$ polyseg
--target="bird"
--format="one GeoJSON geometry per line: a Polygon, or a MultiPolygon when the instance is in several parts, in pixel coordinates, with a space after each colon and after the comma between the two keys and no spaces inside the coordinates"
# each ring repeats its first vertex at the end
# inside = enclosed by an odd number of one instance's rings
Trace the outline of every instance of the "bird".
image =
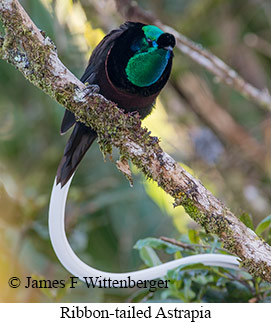
{"type": "MultiPolygon", "coordinates": [[[[117,29],[113,30],[107,34],[94,50],[90,58],[86,69],[81,79],[82,82],[89,85],[90,90],[99,89],[99,93],[116,104],[127,113],[132,112],[138,112],[142,120],[150,114],[155,104],[155,100],[167,82],[171,72],[173,56],[173,51],[176,41],[172,34],[164,32],[158,27],[137,22],[126,22],[117,29]]],[[[155,279],[166,275],[167,271],[176,267],[200,262],[209,266],[220,266],[239,270],[239,259],[235,256],[216,254],[206,254],[189,256],[181,259],[170,261],[155,267],[127,273],[111,273],[98,270],[82,262],[73,251],[67,239],[65,231],[65,206],[69,188],[73,176],[80,162],[91,145],[97,137],[97,133],[90,127],[76,121],[74,114],[66,109],[61,127],[61,134],[66,133],[72,126],[74,128],[65,148],[64,153],[58,168],[51,195],[48,220],[51,243],[59,260],[68,271],[83,281],[85,277],[99,277],[103,279],[114,279],[125,282],[129,278],[138,281],[155,279]]],[[[113,285],[116,287],[121,285],[113,285]]]]}
{"type": "MultiPolygon", "coordinates": [[[[138,112],[142,120],[150,114],[154,106],[155,100],[167,82],[171,73],[173,56],[173,49],[176,43],[175,38],[172,34],[164,32],[159,28],[153,25],[148,25],[138,22],[132,22],[128,21],[121,25],[118,29],[114,29],[106,35],[93,51],[88,63],[86,70],[80,80],[87,85],[91,89],[99,89],[99,93],[107,99],[112,101],[126,113],[133,112],[138,112]]],[[[57,171],[57,184],[65,185],[74,173],[85,154],[97,137],[97,133],[90,127],[80,122],[76,122],[74,114],[68,110],[65,110],[60,132],[63,136],[70,128],[74,126],[72,133],[66,145],[65,150],[57,171]]]]}

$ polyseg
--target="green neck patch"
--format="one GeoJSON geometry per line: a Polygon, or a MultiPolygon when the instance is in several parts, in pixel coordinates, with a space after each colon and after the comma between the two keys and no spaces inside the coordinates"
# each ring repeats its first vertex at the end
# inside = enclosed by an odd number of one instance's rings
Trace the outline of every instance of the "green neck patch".
{"type": "Polygon", "coordinates": [[[167,65],[170,56],[169,52],[163,49],[159,49],[157,48],[151,47],[148,51],[140,53],[140,52],[133,56],[128,62],[127,66],[125,70],[127,75],[128,80],[135,85],[139,87],[144,87],[149,86],[155,83],[160,78],[164,71],[167,65]]]}
{"type": "Polygon", "coordinates": [[[170,57],[170,52],[162,48],[158,48],[157,40],[164,32],[156,26],[150,25],[142,27],[145,37],[143,36],[142,40],[134,45],[134,49],[136,52],[129,60],[125,69],[127,76],[128,80],[135,85],[139,87],[144,87],[149,86],[155,83],[160,78],[164,71],[167,65],[168,61],[170,57]]]}

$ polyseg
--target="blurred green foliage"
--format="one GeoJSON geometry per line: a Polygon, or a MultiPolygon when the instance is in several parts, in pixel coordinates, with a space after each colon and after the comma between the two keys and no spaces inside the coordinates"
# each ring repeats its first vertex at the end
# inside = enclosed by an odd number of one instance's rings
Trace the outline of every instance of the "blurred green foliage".
{"type": "MultiPolygon", "coordinates": [[[[169,289],[153,293],[143,290],[100,289],[88,290],[83,284],[72,290],[43,290],[9,289],[7,279],[12,276],[23,277],[36,275],[45,279],[67,279],[71,276],[61,265],[54,254],[49,240],[47,222],[48,205],[54,178],[68,136],[59,136],[59,129],[64,110],[47,96],[27,82],[19,72],[2,60],[0,66],[0,274],[0,301],[25,302],[47,302],[56,301],[67,302],[158,301],[207,302],[270,301],[270,286],[244,273],[240,274],[223,269],[208,268],[198,265],[178,269],[167,273],[172,280],[169,289]]],[[[128,182],[110,161],[104,163],[96,143],[87,154],[77,172],[70,191],[67,208],[67,232],[74,251],[86,262],[101,270],[119,272],[134,270],[143,266],[152,266],[170,259],[196,253],[217,250],[222,247],[216,238],[205,235],[187,216],[181,208],[173,209],[171,200],[153,183],[146,181],[137,171],[133,170],[135,186],[131,189],[128,182]],[[171,237],[188,243],[208,245],[209,249],[200,246],[192,252],[158,239],[161,235],[171,237]]],[[[214,129],[209,129],[210,137],[206,135],[206,123],[194,113],[169,84],[157,104],[156,109],[144,124],[157,136],[161,138],[162,147],[176,159],[189,166],[193,171],[213,193],[224,201],[250,227],[258,224],[256,232],[270,242],[271,238],[269,209],[271,197],[270,173],[260,170],[252,163],[248,163],[241,158],[240,151],[216,136],[214,129]],[[212,162],[198,148],[203,137],[208,138],[207,147],[221,147],[217,150],[207,150],[212,162]]],[[[246,79],[259,88],[270,85],[271,65],[270,42],[270,4],[268,0],[192,0],[159,0],[155,1],[139,1],[140,5],[151,11],[165,23],[170,25],[206,47],[235,68],[246,79]]],[[[114,8],[114,1],[25,0],[20,1],[33,20],[55,43],[62,61],[78,78],[82,75],[90,53],[106,32],[124,22],[114,8]]],[[[211,75],[176,50],[172,80],[183,74],[192,72],[200,76],[209,87],[214,97],[249,133],[267,146],[270,141],[270,129],[264,125],[270,124],[270,115],[228,87],[214,82],[211,75]]],[[[118,159],[118,151],[113,153],[113,160],[118,159]]]]}
{"type": "MultiPolygon", "coordinates": [[[[177,299],[181,302],[209,302],[213,303],[230,302],[271,302],[271,285],[268,283],[258,278],[253,278],[251,275],[244,271],[237,272],[233,270],[223,268],[209,267],[198,263],[193,265],[184,265],[168,272],[166,279],[170,279],[169,288],[155,293],[142,294],[142,299],[155,301],[172,302],[177,299]]],[[[168,242],[160,239],[150,238],[139,240],[135,246],[140,251],[140,255],[146,266],[154,266],[161,263],[158,254],[161,250],[165,253],[172,256],[176,259],[202,253],[218,253],[227,254],[226,250],[223,250],[221,243],[205,233],[190,229],[188,235],[182,235],[180,241],[176,241],[168,242]],[[177,245],[181,241],[183,246],[177,245]],[[195,249],[191,251],[191,246],[195,249]]],[[[270,237],[271,229],[270,223],[267,230],[270,237]]],[[[138,302],[140,295],[136,295],[138,302]]],[[[265,222],[269,222],[267,218],[265,222]]]]}

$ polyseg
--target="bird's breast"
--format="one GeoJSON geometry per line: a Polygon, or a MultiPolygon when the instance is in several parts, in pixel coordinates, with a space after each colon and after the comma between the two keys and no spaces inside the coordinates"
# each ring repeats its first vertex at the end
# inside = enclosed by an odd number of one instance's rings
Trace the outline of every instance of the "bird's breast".
{"type": "Polygon", "coordinates": [[[100,94],[117,104],[119,108],[123,109],[127,112],[131,112],[138,111],[142,118],[143,118],[151,112],[152,106],[154,102],[160,91],[157,92],[148,96],[144,96],[140,94],[136,93],[131,93],[123,89],[116,87],[111,81],[108,74],[107,70],[107,59],[105,62],[104,68],[101,69],[97,78],[97,83],[100,88],[100,94]]]}

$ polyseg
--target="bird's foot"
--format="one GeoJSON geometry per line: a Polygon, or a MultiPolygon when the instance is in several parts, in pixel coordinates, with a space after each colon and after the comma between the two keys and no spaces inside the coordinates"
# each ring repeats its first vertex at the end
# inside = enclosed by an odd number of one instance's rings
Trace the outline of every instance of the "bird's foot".
{"type": "Polygon", "coordinates": [[[98,93],[100,91],[100,87],[98,85],[94,84],[90,84],[86,83],[86,85],[85,83],[86,87],[83,91],[83,98],[85,98],[85,97],[94,93],[98,93]]]}

